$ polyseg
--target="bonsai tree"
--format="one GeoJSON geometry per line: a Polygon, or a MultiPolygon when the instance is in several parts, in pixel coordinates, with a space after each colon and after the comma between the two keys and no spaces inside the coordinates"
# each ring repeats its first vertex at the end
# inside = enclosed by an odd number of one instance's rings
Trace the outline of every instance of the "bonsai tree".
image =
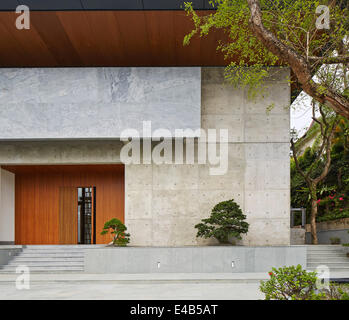
{"type": "Polygon", "coordinates": [[[113,237],[113,241],[112,241],[114,246],[126,246],[130,241],[130,234],[124,232],[128,229],[127,228],[119,219],[114,218],[105,223],[101,235],[105,235],[109,232],[113,237]]]}
{"type": "Polygon", "coordinates": [[[229,243],[229,238],[233,237],[237,239],[241,239],[241,234],[247,234],[249,225],[246,221],[245,223],[246,216],[242,212],[238,204],[233,200],[224,201],[218,204],[212,209],[211,216],[206,219],[202,219],[202,222],[194,226],[198,229],[197,237],[209,238],[213,237],[217,239],[220,243],[229,243]]]}

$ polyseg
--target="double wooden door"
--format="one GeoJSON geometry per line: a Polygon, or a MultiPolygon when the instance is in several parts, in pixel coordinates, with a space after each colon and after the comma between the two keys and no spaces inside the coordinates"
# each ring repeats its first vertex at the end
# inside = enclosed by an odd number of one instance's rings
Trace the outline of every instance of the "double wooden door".
{"type": "Polygon", "coordinates": [[[95,188],[96,193],[93,197],[94,201],[92,221],[87,223],[94,227],[90,235],[92,243],[102,244],[110,242],[110,235],[100,235],[105,222],[113,218],[117,218],[124,222],[124,203],[125,199],[124,186],[124,165],[68,165],[46,166],[9,166],[1,168],[15,173],[15,244],[76,244],[87,239],[81,237],[82,233],[78,220],[79,201],[78,188],[95,188]]]}

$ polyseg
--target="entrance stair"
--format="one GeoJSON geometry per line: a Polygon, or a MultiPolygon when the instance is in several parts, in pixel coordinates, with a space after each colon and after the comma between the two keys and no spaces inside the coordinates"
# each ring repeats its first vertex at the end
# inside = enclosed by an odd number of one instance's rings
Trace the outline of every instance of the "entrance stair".
{"type": "Polygon", "coordinates": [[[317,266],[324,265],[329,267],[331,273],[336,272],[345,272],[349,274],[349,259],[346,255],[341,245],[308,245],[307,248],[307,270],[316,270],[317,266]]]}
{"type": "Polygon", "coordinates": [[[0,273],[16,273],[16,271],[19,266],[25,266],[29,267],[30,273],[69,273],[84,272],[84,256],[85,258],[84,250],[92,248],[96,248],[96,245],[27,245],[23,247],[22,251],[13,256],[7,265],[0,266],[0,273]]]}

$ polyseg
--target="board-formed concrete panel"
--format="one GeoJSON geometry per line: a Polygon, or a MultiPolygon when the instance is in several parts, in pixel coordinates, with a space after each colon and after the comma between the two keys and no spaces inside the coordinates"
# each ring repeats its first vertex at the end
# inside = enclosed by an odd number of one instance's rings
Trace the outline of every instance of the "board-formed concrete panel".
{"type": "Polygon", "coordinates": [[[174,137],[175,129],[190,129],[195,130],[200,128],[201,90],[201,73],[200,68],[176,68],[44,68],[0,69],[0,140],[95,139],[103,139],[120,138],[123,130],[132,128],[137,130],[141,136],[143,132],[143,121],[151,121],[152,132],[159,128],[169,130],[174,137]]]}
{"type": "Polygon", "coordinates": [[[259,97],[255,100],[250,100],[245,90],[224,83],[223,68],[202,68],[202,96],[201,125],[203,129],[228,129],[229,149],[229,167],[224,175],[210,175],[210,164],[156,165],[125,166],[125,174],[127,201],[134,210],[125,216],[125,220],[131,234],[135,234],[130,243],[134,245],[170,246],[216,244],[214,239],[204,240],[196,237],[195,225],[202,219],[208,217],[214,205],[225,200],[234,199],[245,213],[250,224],[250,230],[240,243],[246,245],[288,245],[290,241],[289,213],[290,203],[289,187],[290,183],[289,156],[289,118],[290,88],[286,78],[289,74],[289,68],[273,68],[267,80],[268,91],[264,98],[259,97]],[[148,190],[144,198],[132,190],[148,190]],[[148,211],[150,201],[152,214],[144,220],[144,213],[148,211]],[[143,223],[147,228],[141,228],[143,223]],[[271,111],[269,105],[273,105],[271,111]]]}

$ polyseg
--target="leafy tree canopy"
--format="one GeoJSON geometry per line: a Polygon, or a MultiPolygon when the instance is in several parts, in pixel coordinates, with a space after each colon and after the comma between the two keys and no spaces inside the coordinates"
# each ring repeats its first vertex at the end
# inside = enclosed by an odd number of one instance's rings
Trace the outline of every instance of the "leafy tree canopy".
{"type": "Polygon", "coordinates": [[[203,16],[196,13],[190,2],[185,3],[186,12],[191,16],[194,23],[194,28],[184,39],[184,45],[189,44],[191,39],[194,35],[205,36],[213,29],[224,29],[228,35],[227,40],[221,39],[217,48],[222,51],[230,62],[226,69],[226,76],[235,86],[248,86],[252,96],[259,92],[263,82],[266,78],[270,67],[282,64],[290,66],[296,80],[304,91],[321,103],[326,104],[344,117],[349,118],[349,103],[348,70],[349,56],[348,52],[349,44],[349,13],[347,0],[230,0],[215,0],[210,3],[217,6],[217,10],[203,16]],[[322,65],[340,64],[344,78],[339,85],[332,79],[339,76],[328,72],[318,74],[316,79],[312,78],[322,65]],[[238,61],[230,59],[239,56],[238,61]],[[241,68],[247,66],[251,68],[241,68]]]}

